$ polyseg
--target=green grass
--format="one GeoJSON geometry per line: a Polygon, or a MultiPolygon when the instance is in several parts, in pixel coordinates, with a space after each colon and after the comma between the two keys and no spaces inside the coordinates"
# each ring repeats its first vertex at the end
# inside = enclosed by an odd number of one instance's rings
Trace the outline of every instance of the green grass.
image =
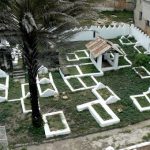
{"type": "Polygon", "coordinates": [[[118,65],[120,66],[125,65],[129,65],[129,64],[123,56],[120,56],[119,59],[118,65]]]}
{"type": "Polygon", "coordinates": [[[132,43],[136,43],[137,42],[135,38],[133,37],[128,37],[128,38],[132,43]]]}
{"type": "Polygon", "coordinates": [[[74,89],[82,88],[83,86],[77,78],[71,78],[67,80],[69,81],[69,82],[74,89]]]}
{"type": "Polygon", "coordinates": [[[146,134],[148,135],[143,136],[143,140],[145,141],[149,141],[150,139],[150,133],[146,134]]]}
{"type": "Polygon", "coordinates": [[[150,93],[149,93],[147,94],[146,94],[150,99],[150,93]]]}
{"type": "Polygon", "coordinates": [[[150,106],[150,104],[146,98],[145,96],[140,96],[142,97],[136,97],[136,98],[139,103],[141,107],[146,107],[150,106]]]}
{"type": "Polygon", "coordinates": [[[75,54],[67,54],[67,55],[71,61],[71,59],[76,59],[75,54]]]}
{"type": "Polygon", "coordinates": [[[0,95],[1,97],[5,97],[5,90],[0,90],[0,95]]]}
{"type": "Polygon", "coordinates": [[[104,15],[107,17],[109,17],[107,18],[111,21],[122,22],[128,23],[127,22],[129,23],[132,19],[133,21],[133,12],[131,11],[104,11],[100,13],[104,15]],[[112,17],[112,15],[118,16],[114,18],[115,17],[112,17]]]}
{"type": "MultiPolygon", "coordinates": [[[[132,68],[125,68],[115,71],[105,72],[105,75],[101,77],[96,77],[97,80],[108,86],[119,96],[121,100],[116,103],[109,105],[116,115],[120,118],[121,122],[117,124],[107,127],[101,128],[97,123],[88,110],[82,112],[78,112],[76,108],[77,105],[83,104],[97,99],[90,90],[81,91],[72,93],[63,80],[61,76],[58,71],[52,72],[53,78],[59,93],[59,97],[40,98],[39,102],[42,114],[57,111],[63,110],[66,118],[71,129],[71,134],[64,136],[57,137],[57,139],[72,138],[77,136],[81,136],[92,133],[96,133],[104,131],[108,131],[115,128],[120,128],[146,120],[150,118],[149,112],[139,112],[134,105],[129,96],[134,95],[141,93],[149,88],[150,79],[140,80],[136,73],[134,72],[132,68]],[[68,99],[66,100],[62,99],[63,95],[67,95],[68,99]],[[122,112],[118,112],[118,109],[122,109],[122,112]],[[65,94],[62,93],[65,92],[65,94]]],[[[34,128],[31,124],[31,114],[24,115],[22,112],[20,102],[16,102],[10,103],[5,102],[0,104],[0,124],[6,126],[7,133],[8,139],[10,146],[20,143],[26,143],[41,142],[46,140],[45,137],[43,127],[39,129],[34,128]]],[[[15,98],[21,98],[21,87],[19,82],[13,82],[11,78],[10,79],[9,96],[14,99],[15,98]]],[[[61,50],[65,52],[66,49],[71,48],[68,50],[85,49],[85,42],[72,42],[67,44],[63,47],[60,43],[59,45],[61,50]]],[[[123,50],[127,53],[129,59],[133,62],[137,53],[132,46],[122,46],[123,50]]],[[[146,68],[150,71],[150,65],[148,64],[146,68]]],[[[114,41],[118,42],[118,39],[114,39],[114,41]]],[[[66,53],[64,56],[66,57],[66,53]]]]}
{"type": "Polygon", "coordinates": [[[21,96],[22,98],[21,84],[20,82],[16,82],[12,80],[14,79],[10,78],[9,81],[8,97],[8,100],[15,99],[20,99],[21,96]]]}
{"type": "Polygon", "coordinates": [[[99,104],[95,104],[91,106],[97,111],[97,112],[101,117],[103,120],[107,120],[112,119],[112,118],[103,107],[99,104]]]}
{"type": "Polygon", "coordinates": [[[83,65],[79,66],[81,70],[83,73],[83,74],[94,73],[98,73],[99,72],[96,67],[92,64],[87,64],[89,65],[83,65]]]}
{"type": "Polygon", "coordinates": [[[24,98],[25,109],[27,110],[31,110],[31,107],[30,98],[26,98],[25,100],[24,98]]]}
{"type": "Polygon", "coordinates": [[[54,89],[51,83],[46,83],[48,84],[40,84],[41,90],[43,92],[48,89],[52,89],[53,90],[54,89]]]}
{"type": "Polygon", "coordinates": [[[86,85],[86,86],[90,87],[91,86],[97,85],[96,84],[93,79],[89,76],[85,76],[87,77],[82,77],[81,79],[86,85]]]}
{"type": "Polygon", "coordinates": [[[59,130],[64,129],[64,125],[61,120],[60,115],[54,115],[50,116],[46,117],[46,118],[48,122],[49,127],[51,131],[55,131],[59,130]]]}
{"type": "Polygon", "coordinates": [[[136,46],[137,49],[142,53],[144,53],[146,51],[144,47],[142,46],[136,46]]]}
{"type": "Polygon", "coordinates": [[[87,57],[86,53],[83,51],[78,51],[80,52],[75,52],[78,57],[87,57]]]}
{"type": "Polygon", "coordinates": [[[25,94],[26,96],[29,91],[29,85],[25,85],[24,88],[25,86],[25,94]]]}
{"type": "Polygon", "coordinates": [[[140,74],[143,76],[148,76],[149,75],[143,68],[139,67],[140,68],[135,68],[138,73],[139,71],[139,75],[140,74]]]}
{"type": "Polygon", "coordinates": [[[69,75],[78,75],[79,73],[76,67],[74,66],[72,67],[67,67],[67,69],[69,73],[69,75]]]}
{"type": "Polygon", "coordinates": [[[101,96],[104,100],[106,100],[112,95],[108,89],[106,88],[101,88],[103,89],[98,89],[97,91],[101,96]]]}
{"type": "Polygon", "coordinates": [[[130,43],[130,41],[125,37],[126,38],[122,38],[122,42],[125,43],[130,43]]]}
{"type": "Polygon", "coordinates": [[[6,80],[6,78],[0,78],[0,84],[5,84],[6,80]]]}

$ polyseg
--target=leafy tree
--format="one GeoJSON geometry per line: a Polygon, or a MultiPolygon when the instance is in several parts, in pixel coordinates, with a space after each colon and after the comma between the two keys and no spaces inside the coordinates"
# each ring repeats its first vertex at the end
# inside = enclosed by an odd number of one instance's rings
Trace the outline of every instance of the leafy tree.
{"type": "Polygon", "coordinates": [[[39,67],[38,60],[38,45],[42,44],[43,47],[47,43],[53,45],[58,39],[60,40],[64,38],[64,30],[68,29],[73,26],[71,24],[77,25],[79,24],[76,17],[87,9],[88,5],[85,1],[81,0],[65,0],[67,1],[61,0],[1,0],[0,5],[1,12],[0,13],[0,38],[5,38],[9,41],[14,41],[21,44],[23,48],[23,56],[25,60],[25,63],[27,67],[28,73],[29,88],[31,95],[30,94],[32,113],[32,123],[34,127],[41,127],[43,122],[38,103],[38,92],[36,82],[36,78],[39,67]]]}

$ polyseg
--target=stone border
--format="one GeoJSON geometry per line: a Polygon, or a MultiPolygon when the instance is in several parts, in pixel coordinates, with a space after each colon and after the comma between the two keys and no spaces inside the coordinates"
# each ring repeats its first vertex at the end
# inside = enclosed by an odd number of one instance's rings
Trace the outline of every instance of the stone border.
{"type": "MultiPolygon", "coordinates": [[[[132,62],[128,59],[126,55],[124,56],[123,56],[125,60],[130,64],[128,65],[124,65],[118,66],[118,69],[130,67],[132,66],[132,62]]],[[[123,57],[121,56],[120,56],[118,57],[123,57]]]]}
{"type": "Polygon", "coordinates": [[[82,111],[86,109],[90,109],[89,110],[91,114],[99,125],[102,127],[104,127],[119,123],[120,121],[120,120],[115,114],[104,101],[103,99],[98,99],[100,100],[97,100],[83,104],[79,105],[77,105],[77,109],[78,111],[82,111]],[[103,120],[102,118],[96,111],[96,110],[91,106],[95,104],[97,104],[101,105],[112,118],[112,119],[107,120],[103,120]]]}
{"type": "Polygon", "coordinates": [[[136,74],[140,76],[141,79],[145,79],[150,78],[150,72],[143,66],[139,66],[141,67],[135,67],[131,68],[135,71],[136,74]],[[147,72],[148,75],[147,76],[143,76],[135,69],[137,68],[141,68],[146,72],[147,72]]]}
{"type": "Polygon", "coordinates": [[[77,59],[70,59],[67,55],[66,57],[67,61],[77,61],[90,58],[88,52],[85,50],[77,50],[72,53],[67,53],[70,54],[74,54],[76,58],[77,59]],[[84,52],[86,56],[87,57],[79,57],[76,53],[78,52],[84,52]]]}
{"type": "Polygon", "coordinates": [[[22,97],[21,100],[21,104],[22,110],[24,114],[31,113],[32,111],[33,110],[28,110],[26,109],[24,101],[27,97],[25,98],[22,97]]]}
{"type": "Polygon", "coordinates": [[[103,85],[105,84],[100,83],[96,86],[94,87],[96,88],[92,89],[93,94],[99,99],[103,99],[103,101],[107,104],[110,104],[115,103],[121,99],[109,88],[110,87],[103,85]],[[105,101],[102,97],[97,91],[97,90],[105,88],[112,94],[109,98],[108,97],[105,101]]]}
{"type": "Polygon", "coordinates": [[[150,142],[146,142],[138,144],[125,148],[119,150],[136,150],[137,148],[141,148],[147,146],[149,146],[150,144],[150,142]]]}
{"type": "Polygon", "coordinates": [[[26,84],[21,84],[22,96],[23,98],[27,98],[30,97],[30,93],[29,90],[27,94],[26,95],[25,86],[29,86],[29,83],[24,83],[26,84]]]}
{"type": "MultiPolygon", "coordinates": [[[[24,114],[31,113],[32,111],[33,110],[28,110],[26,109],[24,101],[25,101],[27,97],[23,98],[23,97],[19,100],[21,100],[21,104],[22,110],[24,114]]],[[[40,103],[39,105],[39,110],[40,108],[40,103]]],[[[39,102],[38,101],[38,103],[39,103],[39,102]]]]}
{"type": "Polygon", "coordinates": [[[37,86],[39,93],[40,97],[47,97],[55,95],[58,95],[58,91],[53,80],[52,75],[53,74],[49,73],[49,79],[47,78],[45,78],[39,79],[38,75],[37,78],[37,86]],[[54,89],[47,89],[44,91],[42,91],[40,84],[49,84],[49,83],[52,84],[53,88],[54,89]],[[44,83],[42,83],[42,79],[43,81],[44,82],[44,79],[45,79],[45,83],[44,83]]]}
{"type": "MultiPolygon", "coordinates": [[[[80,91],[85,90],[91,89],[95,87],[98,83],[98,81],[93,77],[95,76],[87,76],[89,77],[93,78],[92,79],[95,83],[95,85],[91,86],[87,86],[85,82],[84,84],[84,80],[83,82],[81,78],[83,77],[74,77],[79,80],[79,81],[83,87],[82,88],[74,89],[68,80],[68,79],[64,78],[64,80],[65,82],[72,92],[80,91]]],[[[86,77],[85,75],[84,77],[86,77]]],[[[70,79],[72,78],[68,78],[70,79]]]]}
{"type": "Polygon", "coordinates": [[[90,76],[103,76],[103,74],[104,74],[102,70],[99,70],[96,68],[99,72],[97,73],[87,73],[85,74],[81,71],[80,66],[87,65],[91,65],[91,64],[95,67],[96,66],[92,63],[83,63],[84,64],[76,65],[67,65],[66,68],[69,67],[76,67],[77,71],[78,69],[79,74],[77,75],[64,76],[64,75],[60,68],[59,67],[59,71],[63,79],[66,78],[67,79],[75,77],[79,77],[90,76]]]}
{"type": "MultiPolygon", "coordinates": [[[[141,107],[141,106],[136,98],[136,97],[140,97],[145,96],[144,94],[141,94],[137,95],[130,96],[130,97],[132,100],[137,109],[141,112],[146,111],[150,111],[150,105],[146,107],[141,107]]],[[[150,103],[150,99],[147,99],[147,97],[145,97],[149,103],[150,103]]]]}
{"type": "Polygon", "coordinates": [[[0,103],[8,100],[8,95],[9,81],[9,75],[4,76],[6,77],[2,77],[0,78],[5,78],[5,86],[4,84],[0,84],[1,88],[2,88],[1,91],[5,91],[5,96],[3,97],[4,96],[0,96],[0,103]]]}
{"type": "Polygon", "coordinates": [[[48,138],[56,136],[63,135],[71,133],[70,127],[69,126],[64,115],[63,111],[59,111],[55,112],[43,114],[44,127],[45,133],[46,138],[48,138]],[[54,116],[52,115],[60,115],[60,118],[64,126],[64,129],[59,130],[55,131],[51,131],[47,121],[46,117],[50,116],[54,116]]]}
{"type": "MultiPolygon", "coordinates": [[[[128,45],[128,46],[136,44],[136,43],[131,42],[127,37],[123,36],[121,36],[121,38],[119,40],[122,45],[128,45]],[[128,43],[124,43],[122,39],[123,39],[123,38],[128,40],[130,42],[128,43]]],[[[129,36],[130,36],[130,35],[129,34],[129,36]]]]}

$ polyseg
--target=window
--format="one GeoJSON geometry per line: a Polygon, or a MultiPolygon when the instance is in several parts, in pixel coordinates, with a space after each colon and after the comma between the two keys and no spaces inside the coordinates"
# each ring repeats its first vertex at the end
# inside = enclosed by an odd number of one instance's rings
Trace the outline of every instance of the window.
{"type": "Polygon", "coordinates": [[[139,12],[139,20],[142,20],[142,12],[139,12]]]}
{"type": "Polygon", "coordinates": [[[150,21],[148,20],[146,20],[146,26],[150,27],[148,26],[150,26],[150,21]]]}

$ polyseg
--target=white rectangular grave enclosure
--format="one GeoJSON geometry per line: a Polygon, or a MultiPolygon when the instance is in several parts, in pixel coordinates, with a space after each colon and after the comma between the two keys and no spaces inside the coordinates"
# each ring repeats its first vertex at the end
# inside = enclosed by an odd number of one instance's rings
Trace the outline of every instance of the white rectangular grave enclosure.
{"type": "Polygon", "coordinates": [[[133,69],[135,72],[135,73],[139,75],[141,79],[145,79],[150,78],[150,72],[143,66],[139,66],[141,67],[133,67],[133,69]],[[148,75],[142,75],[142,72],[140,73],[141,72],[137,70],[140,69],[142,71],[143,69],[143,73],[144,72],[148,75]]]}
{"type": "Polygon", "coordinates": [[[67,59],[67,61],[78,61],[84,59],[88,59],[89,57],[89,55],[87,51],[85,50],[76,50],[76,51],[72,53],[68,53],[66,57],[67,59]],[[78,52],[79,53],[81,53],[81,52],[85,54],[85,56],[79,56],[78,52]],[[69,55],[73,55],[74,57],[72,60],[69,56],[69,55]]]}
{"type": "MultiPolygon", "coordinates": [[[[135,42],[133,42],[128,39],[128,37],[122,36],[121,37],[119,40],[122,45],[133,45],[137,43],[135,42]],[[125,40],[129,42],[125,42],[122,40],[125,40]]],[[[130,35],[129,34],[129,36],[130,36],[130,35]]]]}
{"type": "Polygon", "coordinates": [[[0,83],[0,93],[3,95],[0,95],[0,102],[3,102],[8,100],[8,95],[9,81],[9,75],[6,74],[8,73],[6,73],[2,70],[0,68],[0,79],[5,81],[2,83],[0,83]]]}
{"type": "Polygon", "coordinates": [[[59,112],[55,112],[44,114],[43,116],[44,126],[45,134],[46,138],[48,138],[61,135],[65,135],[71,133],[71,131],[64,115],[63,111],[57,111],[59,112]],[[47,117],[52,116],[56,116],[54,115],[59,115],[60,117],[60,119],[64,126],[64,129],[57,130],[55,131],[51,131],[51,128],[48,124],[47,117]]]}
{"type": "Polygon", "coordinates": [[[100,83],[96,86],[94,86],[96,87],[92,89],[93,94],[99,99],[101,100],[102,98],[106,104],[110,104],[115,103],[121,99],[109,88],[110,87],[103,85],[105,84],[100,83]],[[102,95],[101,96],[98,92],[99,89],[107,89],[108,91],[111,95],[106,99],[103,98],[102,95]]]}
{"type": "Polygon", "coordinates": [[[132,99],[132,100],[137,109],[141,112],[148,111],[150,111],[150,99],[146,97],[145,97],[145,101],[146,99],[149,104],[148,106],[142,107],[136,98],[141,97],[145,96],[144,95],[145,94],[140,94],[138,95],[134,95],[129,97],[132,99]]]}
{"type": "Polygon", "coordinates": [[[83,110],[87,109],[89,110],[91,114],[99,125],[102,127],[104,127],[112,125],[120,122],[120,120],[115,114],[104,101],[102,98],[101,100],[97,100],[83,104],[77,106],[77,110],[79,111],[83,111],[83,110]],[[93,107],[93,105],[99,105],[103,107],[108,114],[109,116],[110,114],[111,119],[105,120],[101,117],[93,107]]]}
{"type": "MultiPolygon", "coordinates": [[[[22,110],[24,114],[31,113],[33,111],[31,109],[27,109],[26,106],[25,101],[28,101],[28,105],[32,106],[31,105],[30,102],[30,98],[29,97],[25,97],[23,98],[22,96],[21,100],[21,104],[22,110]]],[[[39,110],[40,108],[40,103],[39,105],[39,110]]]]}
{"type": "Polygon", "coordinates": [[[98,82],[95,78],[94,76],[85,76],[84,77],[77,77],[73,78],[79,80],[78,81],[81,85],[81,87],[79,88],[74,88],[72,84],[71,85],[70,81],[72,78],[66,78],[68,79],[64,78],[64,80],[65,82],[72,92],[80,91],[94,88],[98,83],[98,82]],[[86,83],[82,80],[84,79],[81,79],[85,77],[90,77],[93,81],[95,84],[91,86],[86,85],[86,83]]]}
{"type": "Polygon", "coordinates": [[[50,77],[46,78],[48,77],[44,77],[40,79],[39,80],[39,76],[37,76],[37,85],[40,97],[46,97],[53,96],[58,94],[58,91],[53,80],[52,75],[50,72],[48,75],[50,77]],[[48,84],[52,86],[52,87],[53,88],[49,87],[43,91],[42,90],[41,85],[47,85],[45,84],[49,85],[48,84]]]}
{"type": "Polygon", "coordinates": [[[26,84],[21,84],[22,96],[23,98],[27,98],[31,96],[30,95],[29,88],[26,87],[29,87],[29,83],[24,83],[26,84]]]}

